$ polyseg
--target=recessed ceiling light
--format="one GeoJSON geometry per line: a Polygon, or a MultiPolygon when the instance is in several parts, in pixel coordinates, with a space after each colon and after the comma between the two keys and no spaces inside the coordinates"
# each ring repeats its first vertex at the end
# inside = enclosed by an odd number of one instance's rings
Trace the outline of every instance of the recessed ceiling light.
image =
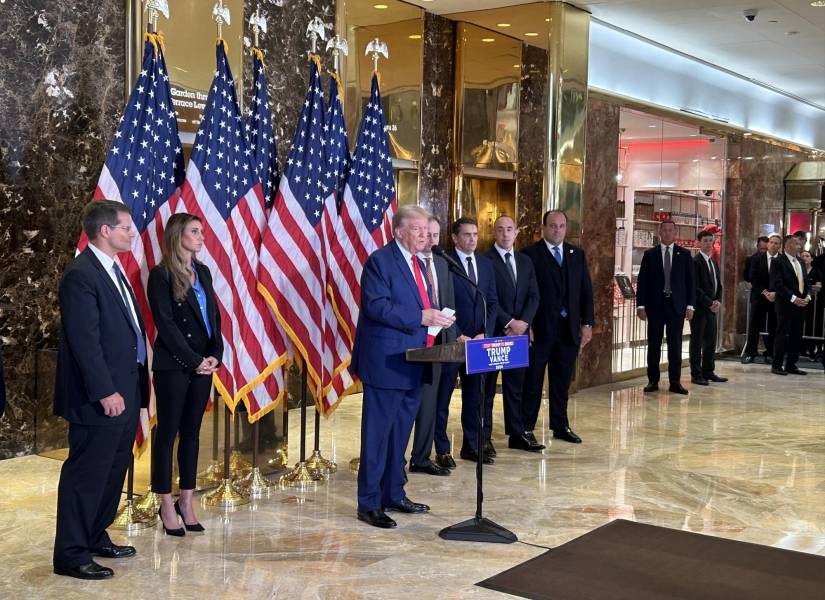
{"type": "Polygon", "coordinates": [[[412,34],[407,37],[412,40],[417,40],[422,38],[422,35],[420,34],[412,34]]]}
{"type": "Polygon", "coordinates": [[[657,125],[653,124],[649,125],[648,124],[648,128],[657,128],[657,125]]]}
{"type": "Polygon", "coordinates": [[[690,134],[689,137],[696,137],[699,135],[697,134],[690,134]]]}
{"type": "Polygon", "coordinates": [[[384,4],[374,4],[373,7],[380,10],[387,9],[388,7],[388,5],[384,4]]]}
{"type": "Polygon", "coordinates": [[[524,35],[528,37],[537,37],[539,34],[535,32],[526,32],[524,35]]]}
{"type": "Polygon", "coordinates": [[[810,2],[810,5],[814,7],[825,7],[825,0],[814,0],[810,2]]]}
{"type": "Polygon", "coordinates": [[[504,28],[509,27],[512,25],[509,23],[497,23],[496,26],[499,27],[504,28]]]}
{"type": "Polygon", "coordinates": [[[513,68],[521,69],[521,65],[519,64],[513,64],[513,68]]]}
{"type": "Polygon", "coordinates": [[[485,38],[481,38],[481,41],[484,43],[491,43],[495,41],[495,38],[487,37],[485,38]]]}
{"type": "Polygon", "coordinates": [[[546,18],[545,21],[546,22],[550,22],[550,18],[546,18]]]}
{"type": "Polygon", "coordinates": [[[749,137],[752,136],[752,133],[748,132],[747,132],[743,133],[744,138],[745,137],[749,137]]]}

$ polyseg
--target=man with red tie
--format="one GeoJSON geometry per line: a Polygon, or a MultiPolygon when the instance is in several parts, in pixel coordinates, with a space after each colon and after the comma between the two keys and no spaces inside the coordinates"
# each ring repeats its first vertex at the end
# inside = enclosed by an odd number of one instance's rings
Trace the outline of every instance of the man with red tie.
{"type": "Polygon", "coordinates": [[[407,362],[405,357],[406,349],[433,345],[434,338],[426,333],[429,326],[450,327],[455,321],[430,305],[424,265],[416,255],[426,247],[430,214],[418,206],[401,206],[394,215],[392,224],[394,240],[372,254],[365,264],[361,280],[361,307],[353,353],[352,371],[361,379],[364,388],[362,414],[360,467],[358,474],[358,519],[376,527],[393,528],[397,523],[385,514],[385,509],[408,513],[422,513],[430,510],[427,505],[413,502],[405,495],[405,452],[419,404],[422,384],[430,371],[420,364],[407,362]]]}

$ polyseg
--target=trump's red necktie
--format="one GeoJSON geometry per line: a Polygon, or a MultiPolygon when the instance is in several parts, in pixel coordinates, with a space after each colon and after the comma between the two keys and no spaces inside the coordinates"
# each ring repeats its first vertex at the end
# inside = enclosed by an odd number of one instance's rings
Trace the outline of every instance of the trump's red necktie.
{"type": "MultiPolygon", "coordinates": [[[[411,258],[415,278],[418,290],[424,309],[428,309],[431,308],[429,298],[423,278],[417,258],[414,254],[411,258]]],[[[434,336],[427,334],[427,348],[434,346],[434,336]]]]}

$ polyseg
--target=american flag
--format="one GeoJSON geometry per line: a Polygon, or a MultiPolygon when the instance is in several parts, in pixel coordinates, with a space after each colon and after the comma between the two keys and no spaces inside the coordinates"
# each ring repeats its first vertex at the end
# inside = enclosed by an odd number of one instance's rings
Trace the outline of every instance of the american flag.
{"type": "Polygon", "coordinates": [[[371,253],[384,245],[392,238],[391,219],[397,207],[391,155],[387,138],[377,75],[373,74],[371,86],[371,94],[360,127],[353,161],[344,189],[339,219],[335,225],[335,233],[330,242],[331,253],[338,274],[334,281],[335,304],[353,339],[359,313],[360,283],[363,266],[371,253]]]}
{"type": "Polygon", "coordinates": [[[273,317],[257,289],[256,275],[262,231],[266,221],[264,196],[244,133],[244,126],[237,100],[234,81],[227,60],[223,40],[218,40],[216,48],[217,69],[209,91],[203,116],[195,141],[181,192],[181,198],[187,212],[202,217],[205,233],[205,246],[198,257],[210,268],[221,315],[224,350],[221,367],[213,377],[214,384],[232,410],[241,399],[246,403],[250,421],[254,421],[276,405],[283,392],[283,365],[287,359],[283,340],[279,338],[273,317]]]}
{"type": "Polygon", "coordinates": [[[256,168],[261,182],[263,194],[267,207],[271,207],[277,190],[280,174],[271,112],[269,108],[267,82],[264,71],[263,55],[259,49],[253,47],[253,88],[249,106],[247,110],[246,130],[249,147],[252,153],[252,161],[256,168]]]}
{"type": "MultiPolygon", "coordinates": [[[[119,254],[119,261],[134,290],[139,309],[143,315],[150,344],[154,342],[156,333],[145,291],[149,270],[157,264],[161,257],[160,241],[166,221],[176,209],[179,190],[184,178],[184,163],[178,132],[175,109],[172,103],[167,70],[163,54],[161,37],[155,34],[147,34],[142,65],[100,175],[94,198],[121,201],[131,209],[135,226],[139,235],[133,239],[131,252],[119,254]]],[[[147,410],[142,410],[135,441],[137,453],[143,450],[151,428],[155,421],[155,408],[153,400],[147,410]]],[[[88,241],[83,234],[76,250],[83,251],[88,241]]],[[[151,361],[151,347],[147,358],[151,361]]]]}
{"type": "Polygon", "coordinates": [[[331,192],[325,173],[325,104],[321,85],[319,58],[313,55],[310,60],[309,86],[290,152],[263,238],[258,275],[261,290],[293,342],[306,370],[311,390],[317,402],[330,381],[331,374],[325,368],[326,265],[324,255],[322,218],[326,198],[331,192]]]}
{"type": "Polygon", "coordinates": [[[323,217],[323,236],[328,298],[325,307],[325,337],[324,358],[326,370],[332,373],[331,382],[326,386],[317,405],[326,416],[332,413],[339,404],[340,399],[348,393],[355,383],[348,369],[351,359],[352,337],[346,318],[335,303],[340,295],[337,290],[340,285],[346,285],[331,250],[331,244],[334,239],[336,223],[339,219],[338,204],[350,166],[349,144],[340,97],[341,84],[337,74],[333,73],[330,80],[330,103],[325,125],[327,170],[325,174],[328,188],[323,217]]]}

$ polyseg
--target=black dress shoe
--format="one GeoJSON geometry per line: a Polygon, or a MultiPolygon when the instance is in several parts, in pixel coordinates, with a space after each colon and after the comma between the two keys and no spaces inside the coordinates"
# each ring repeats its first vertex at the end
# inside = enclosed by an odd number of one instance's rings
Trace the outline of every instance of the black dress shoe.
{"type": "Polygon", "coordinates": [[[804,376],[807,375],[807,372],[801,370],[797,367],[795,366],[791,366],[793,367],[786,367],[785,372],[788,374],[800,375],[804,376]]]}
{"type": "Polygon", "coordinates": [[[689,394],[688,390],[679,383],[672,383],[669,387],[669,391],[673,393],[685,395],[689,394]]]}
{"type": "Polygon", "coordinates": [[[581,438],[577,435],[568,427],[563,430],[553,430],[553,436],[554,438],[563,440],[568,442],[577,444],[582,442],[581,438]]]}
{"type": "Polygon", "coordinates": [[[427,463],[429,464],[421,465],[410,464],[409,471],[413,473],[422,473],[439,476],[446,476],[450,475],[450,469],[448,468],[441,467],[431,462],[427,463]]]}
{"type": "Polygon", "coordinates": [[[763,355],[764,364],[772,364],[773,358],[773,356],[768,354],[763,355]]]}
{"type": "Polygon", "coordinates": [[[709,384],[708,380],[701,376],[693,376],[690,381],[694,384],[704,386],[708,386],[709,384]]]}
{"type": "Polygon", "coordinates": [[[53,570],[55,574],[87,580],[98,580],[107,579],[113,577],[114,572],[111,568],[105,567],[93,561],[89,562],[91,563],[68,568],[55,566],[53,570]]]}
{"type": "Polygon", "coordinates": [[[525,431],[524,435],[531,443],[536,445],[540,445],[537,440],[533,432],[534,431],[525,431]]]}
{"type": "MultiPolygon", "coordinates": [[[[460,458],[466,460],[474,462],[478,462],[478,455],[475,451],[463,448],[462,448],[460,452],[460,458]]],[[[495,460],[490,456],[488,454],[484,454],[482,460],[483,464],[494,464],[495,460]]]]}
{"type": "Polygon", "coordinates": [[[91,550],[91,555],[107,558],[124,558],[134,556],[136,552],[135,548],[131,546],[123,546],[112,544],[99,547],[91,550]]]}
{"type": "Polygon", "coordinates": [[[375,527],[384,528],[394,528],[398,525],[394,520],[386,515],[382,509],[378,509],[374,510],[362,512],[358,510],[357,514],[357,519],[375,527]]]}
{"type": "Polygon", "coordinates": [[[771,369],[771,373],[774,374],[778,375],[787,376],[788,373],[781,367],[772,367],[771,369]]]}
{"type": "Polygon", "coordinates": [[[750,364],[754,362],[755,358],[754,356],[746,356],[742,358],[741,363],[744,364],[750,364]]]}
{"type": "Polygon", "coordinates": [[[659,390],[659,387],[658,382],[649,382],[643,389],[644,393],[649,393],[654,392],[659,390]]]}
{"type": "Polygon", "coordinates": [[[484,443],[483,448],[483,453],[492,457],[497,457],[497,452],[495,448],[492,443],[491,439],[487,438],[484,443]]]}
{"type": "Polygon", "coordinates": [[[510,436],[508,440],[508,447],[512,449],[517,449],[532,452],[539,452],[546,447],[538,443],[534,443],[525,435],[520,436],[510,436]]]}
{"type": "Polygon", "coordinates": [[[411,514],[416,514],[430,511],[430,507],[425,504],[413,502],[409,498],[405,497],[403,499],[397,502],[391,503],[385,507],[385,510],[391,510],[411,514]]]}
{"type": "Polygon", "coordinates": [[[179,505],[179,501],[177,499],[174,504],[175,511],[181,518],[184,523],[185,531],[196,532],[204,532],[205,528],[198,522],[194,524],[187,524],[184,517],[179,505]]]}
{"type": "Polygon", "coordinates": [[[711,373],[704,378],[710,382],[723,383],[728,381],[728,378],[722,377],[719,376],[714,373],[711,373]]]}
{"type": "Polygon", "coordinates": [[[448,453],[449,454],[436,454],[435,464],[440,467],[448,469],[456,469],[456,464],[452,456],[448,453]]]}

